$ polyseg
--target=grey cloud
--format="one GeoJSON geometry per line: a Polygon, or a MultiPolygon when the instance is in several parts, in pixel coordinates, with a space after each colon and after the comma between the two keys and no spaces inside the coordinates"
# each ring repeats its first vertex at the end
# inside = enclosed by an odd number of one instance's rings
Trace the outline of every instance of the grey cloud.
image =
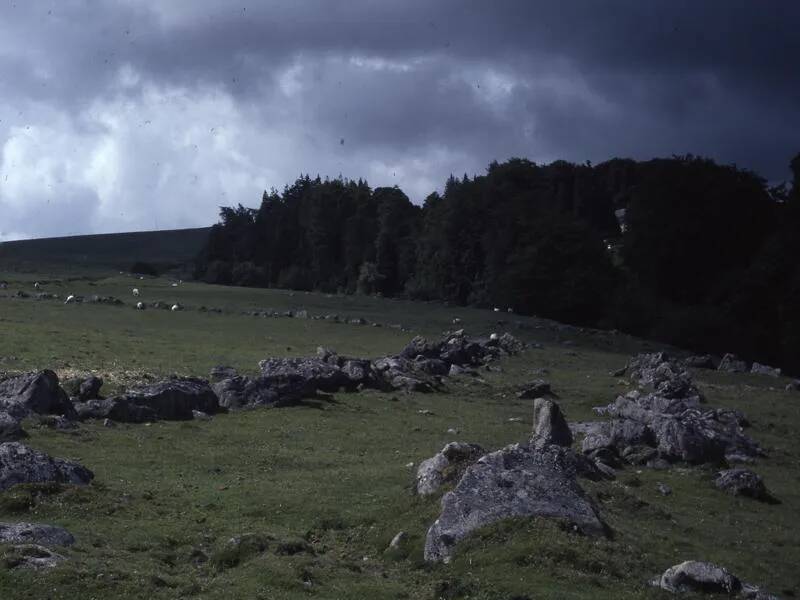
{"type": "MultiPolygon", "coordinates": [[[[757,3],[741,0],[504,1],[493,3],[459,0],[258,2],[234,4],[221,0],[66,0],[58,3],[7,3],[0,8],[0,148],[18,147],[25,127],[70,135],[57,145],[74,159],[65,175],[73,193],[86,196],[86,223],[95,231],[129,227],[153,227],[148,215],[161,210],[160,226],[196,225],[212,220],[218,203],[257,203],[261,184],[281,186],[302,172],[370,178],[372,185],[399,184],[419,201],[452,172],[481,172],[489,161],[522,154],[536,160],[601,160],[621,155],[637,158],[691,152],[753,168],[772,180],[786,177],[788,161],[800,148],[795,132],[800,130],[800,78],[794,76],[800,51],[800,4],[792,0],[757,3]],[[179,197],[193,197],[194,211],[167,205],[179,197]]],[[[31,214],[49,192],[34,185],[12,188],[0,181],[0,202],[17,207],[1,216],[28,236],[54,232],[23,216],[24,199],[9,193],[28,195],[31,214]]],[[[29,178],[52,172],[60,159],[43,144],[27,148],[29,178]]],[[[11,169],[7,159],[0,167],[0,177],[11,169]]]]}

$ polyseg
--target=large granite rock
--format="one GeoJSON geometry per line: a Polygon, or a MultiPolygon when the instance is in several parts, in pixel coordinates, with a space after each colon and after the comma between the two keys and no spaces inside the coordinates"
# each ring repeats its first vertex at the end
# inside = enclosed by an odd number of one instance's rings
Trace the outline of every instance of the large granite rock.
{"type": "Polygon", "coordinates": [[[78,463],[51,457],[44,453],[30,448],[20,442],[8,442],[0,444],[0,492],[15,485],[23,483],[60,483],[82,485],[88,484],[94,477],[93,473],[78,463]]]}
{"type": "Polygon", "coordinates": [[[44,370],[6,378],[0,382],[0,410],[7,412],[17,418],[24,418],[32,414],[60,414],[71,418],[75,416],[74,408],[67,395],[60,386],[58,377],[53,371],[44,370]]]}
{"type": "Polygon", "coordinates": [[[14,523],[0,522],[0,543],[11,543],[15,544],[24,543],[30,543],[48,546],[69,546],[75,543],[73,535],[63,528],[51,525],[25,522],[14,523]]]}
{"type": "Polygon", "coordinates": [[[434,562],[450,560],[458,543],[476,530],[501,520],[516,517],[542,517],[563,520],[587,535],[604,535],[606,530],[593,503],[577,482],[576,475],[597,475],[597,470],[592,464],[565,448],[553,445],[540,449],[516,444],[486,455],[467,468],[457,487],[442,498],[442,512],[428,531],[424,554],[425,560],[434,562]]]}

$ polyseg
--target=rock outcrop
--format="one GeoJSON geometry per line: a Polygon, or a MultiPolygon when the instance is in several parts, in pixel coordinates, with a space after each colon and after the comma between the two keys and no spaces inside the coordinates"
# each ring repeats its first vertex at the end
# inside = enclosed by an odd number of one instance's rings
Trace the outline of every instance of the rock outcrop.
{"type": "Polygon", "coordinates": [[[23,483],[58,483],[82,485],[88,484],[93,478],[93,473],[78,463],[51,457],[44,453],[30,448],[20,442],[8,442],[0,444],[0,492],[15,485],[23,483]]]}
{"type": "Polygon", "coordinates": [[[743,429],[747,422],[741,413],[732,410],[708,408],[702,405],[703,397],[694,385],[690,374],[663,353],[639,355],[630,362],[631,378],[647,390],[635,390],[617,398],[612,404],[596,409],[599,413],[613,417],[610,422],[589,424],[582,445],[583,451],[588,454],[611,451],[618,459],[635,464],[659,464],[678,461],[693,463],[721,463],[725,461],[745,461],[764,454],[759,445],[744,433],[743,429]]]}

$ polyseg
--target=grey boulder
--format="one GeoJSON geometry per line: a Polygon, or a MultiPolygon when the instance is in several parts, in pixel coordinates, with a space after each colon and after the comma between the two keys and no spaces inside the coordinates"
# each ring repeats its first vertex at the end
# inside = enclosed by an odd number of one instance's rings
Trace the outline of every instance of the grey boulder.
{"type": "Polygon", "coordinates": [[[60,386],[58,377],[53,371],[43,370],[10,377],[0,381],[0,409],[7,412],[17,418],[23,418],[33,414],[59,414],[71,417],[75,415],[73,406],[66,394],[60,386]]]}
{"type": "Polygon", "coordinates": [[[325,392],[334,392],[347,383],[347,379],[338,367],[318,358],[269,358],[259,362],[259,366],[263,375],[277,381],[281,380],[294,381],[304,381],[309,394],[319,390],[325,392]]]}
{"type": "Polygon", "coordinates": [[[595,536],[605,535],[606,530],[593,503],[576,481],[576,475],[583,473],[585,463],[568,449],[554,445],[541,449],[518,445],[513,445],[484,456],[467,468],[455,489],[442,497],[442,513],[428,530],[423,558],[430,562],[449,561],[453,555],[457,544],[476,530],[502,520],[517,517],[540,517],[564,520],[578,531],[595,536]]]}
{"type": "Polygon", "coordinates": [[[771,499],[761,476],[748,469],[742,468],[735,468],[718,472],[715,477],[714,482],[714,486],[718,489],[735,496],[744,496],[759,500],[766,501],[771,499]]]}
{"type": "Polygon", "coordinates": [[[8,442],[0,444],[0,492],[18,484],[29,483],[60,483],[82,485],[88,484],[94,477],[93,473],[78,463],[51,457],[44,453],[30,448],[20,442],[8,442]]]}
{"type": "Polygon", "coordinates": [[[536,448],[542,448],[551,444],[568,447],[573,443],[573,436],[558,404],[551,400],[543,398],[536,398],[534,402],[533,420],[534,428],[531,443],[536,448]]]}

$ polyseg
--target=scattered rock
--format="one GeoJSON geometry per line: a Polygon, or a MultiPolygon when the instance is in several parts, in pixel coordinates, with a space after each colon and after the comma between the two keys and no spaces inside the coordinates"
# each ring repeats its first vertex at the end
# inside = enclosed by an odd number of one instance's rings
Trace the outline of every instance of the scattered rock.
{"type": "Polygon", "coordinates": [[[479,445],[457,442],[451,442],[444,446],[441,451],[432,457],[421,462],[417,470],[415,488],[416,493],[422,496],[431,495],[437,493],[443,485],[457,481],[467,466],[475,461],[485,452],[479,445]]]}
{"type": "Polygon", "coordinates": [[[729,353],[724,355],[718,367],[718,371],[724,371],[732,373],[746,373],[748,370],[746,362],[737,358],[734,354],[729,353]]]}
{"type": "MultiPolygon", "coordinates": [[[[553,445],[538,450],[527,446],[513,445],[484,456],[467,468],[457,487],[442,498],[442,512],[427,533],[424,559],[431,562],[448,561],[452,558],[456,544],[475,530],[501,520],[516,517],[545,517],[566,521],[577,530],[588,535],[604,535],[606,530],[592,502],[574,478],[589,468],[586,462],[566,448],[553,445]]],[[[592,473],[598,474],[596,468],[592,465],[592,473]]]]}
{"type": "Polygon", "coordinates": [[[669,485],[662,483],[659,482],[657,485],[657,491],[663,496],[668,496],[672,494],[672,489],[669,485]]]}
{"type": "Polygon", "coordinates": [[[674,593],[713,593],[757,600],[777,600],[777,598],[755,585],[743,582],[725,568],[712,563],[696,561],[686,561],[668,569],[661,575],[656,577],[650,581],[650,585],[674,593]]]}
{"type": "Polygon", "coordinates": [[[94,477],[93,473],[78,463],[51,457],[39,451],[30,448],[20,442],[8,442],[0,444],[0,492],[15,485],[23,483],[60,483],[82,485],[88,484],[94,477]]]}
{"type": "Polygon", "coordinates": [[[788,386],[784,389],[788,392],[800,392],[800,380],[795,380],[786,385],[788,386]]]}
{"type": "Polygon", "coordinates": [[[13,543],[11,544],[29,543],[50,546],[71,546],[75,541],[73,535],[63,528],[44,524],[30,523],[24,522],[16,523],[0,522],[0,543],[13,543]]]}

